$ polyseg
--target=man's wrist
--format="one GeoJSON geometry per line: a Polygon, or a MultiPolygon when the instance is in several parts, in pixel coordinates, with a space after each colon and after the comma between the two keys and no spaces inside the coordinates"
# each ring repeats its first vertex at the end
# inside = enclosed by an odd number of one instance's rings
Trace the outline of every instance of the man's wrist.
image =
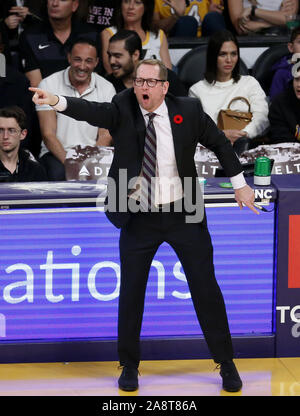
{"type": "Polygon", "coordinates": [[[66,110],[67,106],[67,101],[65,97],[63,96],[57,96],[58,98],[58,100],[56,104],[52,105],[52,108],[57,111],[62,111],[66,110]]]}
{"type": "Polygon", "coordinates": [[[55,103],[49,105],[53,107],[57,105],[58,104],[60,99],[58,95],[54,95],[54,97],[58,98],[57,99],[55,103]]]}

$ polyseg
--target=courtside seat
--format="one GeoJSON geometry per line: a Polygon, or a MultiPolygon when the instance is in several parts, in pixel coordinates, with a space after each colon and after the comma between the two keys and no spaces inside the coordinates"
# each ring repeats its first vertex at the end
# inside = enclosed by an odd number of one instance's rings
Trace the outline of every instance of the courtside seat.
{"type": "Polygon", "coordinates": [[[262,53],[257,59],[253,66],[252,70],[252,74],[259,82],[261,86],[267,95],[269,95],[269,91],[274,73],[272,70],[273,65],[278,61],[284,56],[290,53],[286,45],[282,44],[283,45],[276,45],[272,46],[262,53]]]}
{"type": "MultiPolygon", "coordinates": [[[[187,89],[200,80],[204,78],[204,75],[206,67],[206,55],[207,45],[202,45],[195,48],[185,54],[180,60],[177,65],[178,71],[178,76],[187,89]]],[[[241,75],[248,75],[249,73],[248,69],[243,61],[241,59],[240,71],[241,75]]]]}

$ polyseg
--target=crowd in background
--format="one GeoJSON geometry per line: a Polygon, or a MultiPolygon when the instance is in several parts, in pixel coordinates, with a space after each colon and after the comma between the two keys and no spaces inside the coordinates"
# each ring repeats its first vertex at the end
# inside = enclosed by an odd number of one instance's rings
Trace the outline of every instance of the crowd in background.
{"type": "Polygon", "coordinates": [[[248,100],[235,100],[232,109],[247,112],[249,102],[252,115],[252,121],[243,129],[224,129],[224,133],[231,142],[238,155],[261,142],[256,138],[264,138],[266,143],[291,142],[300,142],[300,75],[291,69],[297,67],[297,61],[292,62],[291,57],[300,52],[300,29],[297,25],[297,15],[299,11],[299,0],[57,0],[9,0],[0,3],[0,51],[6,58],[5,74],[0,74],[0,181],[65,180],[64,163],[68,149],[76,145],[113,146],[113,139],[108,131],[95,128],[56,113],[51,107],[35,109],[28,86],[40,87],[58,94],[84,98],[95,101],[111,101],[115,94],[133,86],[134,68],[140,59],[160,59],[168,69],[169,91],[175,95],[187,95],[199,99],[204,109],[217,124],[220,110],[227,108],[231,100],[239,96],[248,100]],[[272,82],[267,92],[252,74],[243,75],[240,71],[240,49],[236,36],[286,36],[288,54],[279,58],[272,70],[272,82]],[[181,81],[176,67],[171,59],[168,42],[173,37],[184,38],[207,37],[206,71],[203,78],[188,88],[181,81]]]}

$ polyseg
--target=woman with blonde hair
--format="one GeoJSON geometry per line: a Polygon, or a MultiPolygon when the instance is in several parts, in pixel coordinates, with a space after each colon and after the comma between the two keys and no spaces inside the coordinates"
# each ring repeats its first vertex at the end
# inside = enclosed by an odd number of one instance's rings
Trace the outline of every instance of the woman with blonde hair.
{"type": "Polygon", "coordinates": [[[107,73],[112,73],[107,53],[109,40],[115,33],[121,29],[134,30],[140,37],[142,41],[142,45],[145,52],[144,59],[153,58],[161,60],[167,68],[172,69],[171,59],[169,54],[167,38],[163,31],[156,29],[153,23],[154,0],[118,0],[117,3],[115,18],[115,26],[108,27],[101,32],[102,46],[102,58],[104,67],[107,73]]]}

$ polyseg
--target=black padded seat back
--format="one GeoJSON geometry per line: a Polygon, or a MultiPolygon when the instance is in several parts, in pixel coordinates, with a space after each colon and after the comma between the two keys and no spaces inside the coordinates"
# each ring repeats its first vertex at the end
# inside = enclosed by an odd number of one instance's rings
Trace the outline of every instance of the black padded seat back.
{"type": "Polygon", "coordinates": [[[257,59],[253,66],[252,71],[252,75],[256,78],[267,95],[269,95],[269,92],[274,72],[272,69],[273,65],[277,62],[284,56],[289,55],[289,51],[287,45],[281,44],[283,45],[278,45],[272,46],[263,52],[257,59]]]}

